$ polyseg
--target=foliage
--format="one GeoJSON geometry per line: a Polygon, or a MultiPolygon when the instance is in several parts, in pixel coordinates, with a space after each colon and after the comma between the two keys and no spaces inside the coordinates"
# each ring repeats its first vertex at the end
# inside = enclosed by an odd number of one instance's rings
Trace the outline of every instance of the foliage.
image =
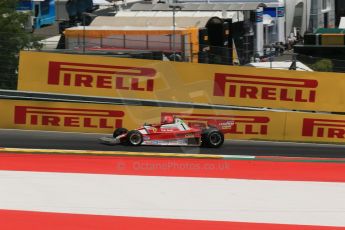
{"type": "Polygon", "coordinates": [[[19,53],[21,49],[26,49],[41,48],[37,38],[31,33],[25,30],[24,26],[29,19],[29,15],[16,11],[17,0],[0,0],[0,88],[7,89],[16,89],[17,85],[17,77],[18,69],[19,53]]]}
{"type": "Polygon", "coordinates": [[[327,72],[332,72],[333,70],[333,64],[331,60],[327,59],[322,59],[318,61],[311,66],[312,69],[316,71],[327,72]]]}

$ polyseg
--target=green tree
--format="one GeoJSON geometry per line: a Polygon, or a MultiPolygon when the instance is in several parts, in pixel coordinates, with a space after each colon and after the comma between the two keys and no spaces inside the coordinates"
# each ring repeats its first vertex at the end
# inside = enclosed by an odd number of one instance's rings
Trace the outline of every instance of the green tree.
{"type": "Polygon", "coordinates": [[[29,19],[29,15],[22,13],[16,11],[16,8],[18,0],[0,0],[0,88],[5,89],[17,89],[17,78],[18,68],[19,54],[20,50],[25,49],[31,49],[40,47],[38,40],[32,33],[25,31],[24,25],[26,24],[29,19]]]}
{"type": "Polygon", "coordinates": [[[333,70],[333,64],[331,60],[327,59],[322,59],[318,61],[311,66],[313,70],[317,71],[326,72],[332,72],[333,70]]]}

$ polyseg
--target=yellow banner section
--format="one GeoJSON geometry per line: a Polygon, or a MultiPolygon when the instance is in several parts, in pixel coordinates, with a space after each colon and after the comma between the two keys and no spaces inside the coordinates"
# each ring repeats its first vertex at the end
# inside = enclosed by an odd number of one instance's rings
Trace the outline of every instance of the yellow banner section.
{"type": "Polygon", "coordinates": [[[322,114],[300,113],[288,113],[286,123],[287,124],[286,129],[285,139],[292,141],[301,141],[324,142],[328,142],[330,143],[335,142],[344,143],[345,139],[345,115],[322,114]]]}
{"type": "Polygon", "coordinates": [[[340,115],[288,112],[249,111],[227,110],[193,109],[164,107],[134,106],[77,103],[34,101],[25,101],[0,99],[0,106],[4,112],[0,121],[0,128],[76,132],[106,133],[111,134],[115,128],[124,127],[130,130],[137,128],[145,123],[159,123],[162,117],[168,114],[174,115],[183,119],[190,125],[196,125],[200,127],[206,126],[207,122],[220,124],[225,135],[226,139],[241,139],[246,140],[250,139],[265,140],[296,141],[327,142],[344,142],[345,138],[345,115],[340,115]],[[232,126],[227,126],[230,122],[235,124],[232,126]]]}
{"type": "Polygon", "coordinates": [[[231,139],[254,139],[279,140],[283,139],[283,129],[285,118],[285,113],[251,112],[224,110],[186,109],[179,108],[138,106],[108,105],[100,104],[73,103],[32,101],[8,100],[0,100],[0,107],[7,113],[3,113],[0,123],[0,128],[40,130],[56,131],[79,132],[106,133],[111,134],[115,128],[124,127],[130,130],[137,128],[145,123],[160,123],[162,117],[168,114],[172,114],[185,120],[188,124],[203,127],[209,122],[213,122],[221,125],[226,138],[231,139]],[[233,121],[235,125],[230,127],[233,121]]]}
{"type": "Polygon", "coordinates": [[[88,95],[89,96],[98,96],[132,98],[215,104],[277,108],[283,108],[293,110],[331,111],[338,112],[345,111],[345,74],[258,69],[250,67],[239,67],[219,65],[168,62],[153,60],[144,60],[106,57],[86,55],[77,55],[35,52],[21,52],[20,61],[18,90],[88,95]]]}

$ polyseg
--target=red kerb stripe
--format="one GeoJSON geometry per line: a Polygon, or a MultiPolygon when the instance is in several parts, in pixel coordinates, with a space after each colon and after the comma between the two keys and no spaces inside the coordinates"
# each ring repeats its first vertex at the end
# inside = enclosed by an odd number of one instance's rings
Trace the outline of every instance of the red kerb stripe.
{"type": "Polygon", "coordinates": [[[32,171],[45,172],[87,173],[96,174],[140,175],[147,176],[167,176],[190,177],[227,178],[246,179],[275,180],[310,181],[335,182],[345,182],[345,163],[323,162],[309,162],[246,160],[203,159],[178,158],[141,157],[119,156],[63,155],[55,154],[18,154],[0,153],[0,170],[32,171]]]}
{"type": "Polygon", "coordinates": [[[52,213],[36,212],[18,211],[0,210],[0,222],[1,230],[23,230],[25,229],[44,230],[112,230],[116,229],[123,230],[190,230],[194,229],[201,230],[228,230],[232,229],[237,230],[318,230],[344,230],[345,227],[331,227],[296,225],[273,224],[257,223],[230,222],[216,221],[187,220],[171,219],[150,218],[128,217],[110,216],[90,215],[72,214],[52,213]]]}

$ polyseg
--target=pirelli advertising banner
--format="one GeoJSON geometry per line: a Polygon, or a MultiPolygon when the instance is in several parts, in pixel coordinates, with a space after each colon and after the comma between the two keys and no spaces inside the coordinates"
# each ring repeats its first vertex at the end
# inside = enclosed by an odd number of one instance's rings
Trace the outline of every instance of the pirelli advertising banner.
{"type": "Polygon", "coordinates": [[[41,101],[0,100],[0,105],[3,111],[7,111],[1,115],[0,128],[22,129],[39,130],[81,132],[104,133],[112,134],[115,128],[123,127],[130,130],[137,128],[145,123],[160,123],[162,117],[168,114],[172,114],[181,118],[191,125],[206,126],[208,121],[216,122],[222,126],[222,130],[226,138],[237,139],[283,139],[283,133],[281,127],[284,123],[286,114],[280,113],[250,112],[224,110],[184,109],[164,107],[134,106],[110,105],[99,104],[79,103],[47,102],[41,101]]]}
{"type": "Polygon", "coordinates": [[[117,58],[86,55],[76,55],[26,51],[21,53],[20,59],[18,90],[97,96],[132,98],[186,102],[260,107],[279,108],[294,110],[328,111],[339,112],[345,112],[345,74],[276,70],[259,69],[250,67],[238,67],[217,65],[169,62],[149,60],[117,58]]]}
{"type": "Polygon", "coordinates": [[[292,113],[288,114],[286,122],[287,126],[286,127],[285,139],[292,141],[303,141],[324,142],[328,142],[330,143],[335,142],[339,142],[344,143],[345,139],[345,115],[318,114],[304,113],[292,113]]]}
{"type": "Polygon", "coordinates": [[[33,101],[7,100],[1,99],[0,106],[4,112],[0,121],[0,128],[40,130],[72,132],[112,133],[115,128],[124,127],[128,129],[135,129],[145,123],[159,123],[162,117],[168,114],[174,115],[183,119],[190,125],[206,126],[208,122],[216,123],[222,125],[222,131],[227,139],[241,139],[299,141],[326,142],[344,142],[345,138],[345,116],[341,115],[287,112],[246,111],[228,110],[189,109],[162,107],[136,106],[110,105],[100,104],[33,101]]]}

